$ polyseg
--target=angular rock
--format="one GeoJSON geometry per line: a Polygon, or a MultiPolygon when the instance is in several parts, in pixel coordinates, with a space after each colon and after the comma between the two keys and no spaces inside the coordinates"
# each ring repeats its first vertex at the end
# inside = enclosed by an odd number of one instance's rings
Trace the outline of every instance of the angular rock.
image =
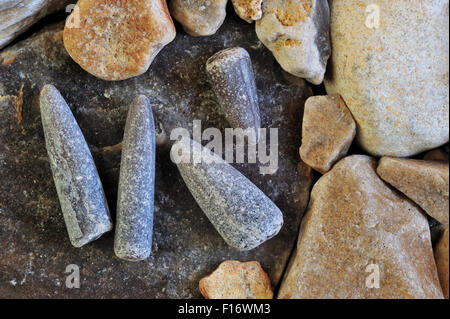
{"type": "Polygon", "coordinates": [[[254,133],[254,142],[258,142],[259,131],[261,124],[258,98],[253,69],[249,54],[244,48],[236,47],[222,50],[213,55],[206,63],[206,70],[215,92],[226,118],[233,128],[251,129],[254,133]]]}
{"type": "Polygon", "coordinates": [[[359,127],[357,137],[363,148],[373,155],[401,157],[411,156],[437,147],[449,141],[449,33],[444,31],[449,28],[449,0],[432,1],[422,0],[404,1],[374,0],[350,0],[330,2],[331,18],[331,41],[333,45],[331,62],[325,81],[327,94],[340,94],[346,103],[359,127]]]}
{"type": "Polygon", "coordinates": [[[171,0],[169,4],[171,14],[183,27],[186,32],[187,33],[192,36],[209,36],[215,34],[224,22],[226,15],[226,7],[228,0],[217,0],[213,1],[207,0],[171,0]]]}
{"type": "Polygon", "coordinates": [[[241,18],[249,23],[251,23],[254,21],[261,19],[262,15],[262,0],[232,0],[232,3],[235,11],[239,16],[241,18]]]}
{"type": "Polygon", "coordinates": [[[449,227],[447,224],[445,230],[442,235],[442,236],[437,243],[434,250],[434,254],[436,262],[439,278],[444,295],[445,298],[449,299],[449,227]]]}
{"type": "Polygon", "coordinates": [[[154,205],[155,161],[155,126],[151,106],[148,99],[144,96],[140,96],[135,99],[130,107],[124,134],[118,193],[117,216],[114,247],[115,254],[120,258],[131,261],[137,261],[145,259],[150,256],[152,245],[154,205]]]}
{"type": "Polygon", "coordinates": [[[312,171],[304,164],[297,170],[302,113],[305,99],[310,95],[310,85],[294,85],[285,80],[272,55],[258,41],[253,26],[242,22],[236,15],[231,15],[214,37],[196,38],[181,34],[166,48],[167,52],[156,57],[149,71],[138,77],[120,82],[103,81],[90,75],[73,62],[62,44],[63,25],[52,26],[0,53],[0,181],[0,297],[12,298],[200,298],[199,280],[211,272],[224,260],[259,260],[269,276],[273,287],[277,286],[295,242],[301,217],[307,204],[312,171]],[[279,156],[278,171],[272,175],[260,175],[258,164],[232,164],[275,202],[283,212],[285,223],[279,234],[266,243],[251,251],[237,251],[226,244],[198,206],[169,157],[171,128],[181,127],[189,129],[193,119],[201,119],[203,128],[216,127],[223,131],[229,124],[221,113],[214,92],[208,83],[205,67],[206,59],[224,47],[224,43],[245,48],[250,53],[259,91],[261,117],[266,128],[279,128],[279,156]],[[57,83],[74,114],[92,151],[112,212],[116,207],[123,132],[130,103],[137,95],[145,94],[152,103],[157,139],[154,221],[152,255],[140,263],[124,262],[115,257],[113,248],[114,234],[110,232],[82,249],[74,249],[69,243],[49,165],[42,132],[38,101],[42,83],[57,83]],[[66,289],[64,271],[68,264],[80,265],[82,289],[66,289]],[[19,124],[17,106],[21,100],[23,119],[19,124]],[[16,56],[11,64],[1,63],[10,55],[16,56]],[[161,102],[153,103],[154,96],[161,102]]]}
{"type": "Polygon", "coordinates": [[[183,179],[198,204],[227,244],[239,250],[252,250],[278,234],[283,224],[283,215],[276,205],[258,188],[247,178],[216,154],[194,141],[186,138],[182,138],[174,144],[170,154],[174,160],[178,153],[180,157],[176,163],[183,179]],[[202,152],[200,163],[194,163],[195,152],[202,152]]]}
{"type": "Polygon", "coordinates": [[[429,215],[443,224],[449,224],[449,167],[448,163],[433,161],[426,161],[410,159],[383,157],[379,162],[377,172],[380,177],[400,191],[417,204],[429,215]]]}
{"type": "Polygon", "coordinates": [[[329,96],[315,96],[311,97],[306,101],[302,130],[302,144],[300,148],[300,155],[303,161],[310,166],[323,174],[329,171],[336,162],[346,155],[356,134],[356,124],[350,112],[339,95],[333,95],[329,96]]]}
{"type": "Polygon", "coordinates": [[[270,280],[267,274],[262,268],[258,261],[242,262],[229,260],[221,263],[219,267],[212,273],[206,277],[202,278],[199,283],[199,288],[203,296],[207,299],[272,299],[273,297],[270,280]]]}
{"type": "Polygon", "coordinates": [[[40,99],[40,106],[42,121],[45,137],[46,146],[56,187],[70,240],[73,246],[80,247],[98,238],[112,229],[112,224],[102,185],[93,159],[82,133],[69,107],[55,87],[51,85],[45,85],[41,92],[40,99]]]}
{"type": "Polygon", "coordinates": [[[322,83],[326,69],[328,59],[330,55],[329,24],[329,9],[327,0],[265,0],[263,3],[263,12],[262,19],[256,22],[256,33],[261,41],[274,55],[278,62],[284,70],[296,76],[303,78],[312,83],[317,85],[322,83]]]}
{"type": "Polygon", "coordinates": [[[401,194],[388,187],[376,174],[376,161],[368,156],[356,155],[344,158],[336,164],[330,172],[320,178],[312,190],[310,204],[302,222],[296,251],[291,260],[281,286],[278,298],[422,298],[443,298],[433,256],[428,222],[422,211],[401,194]]]}
{"type": "Polygon", "coordinates": [[[71,0],[23,0],[19,1],[15,0],[3,0],[0,4],[0,49],[4,47],[17,37],[19,35],[27,30],[32,25],[43,17],[54,12],[64,9],[65,7],[74,2],[71,0]]]}
{"type": "Polygon", "coordinates": [[[157,54],[169,43],[175,38],[176,32],[167,7],[165,0],[117,1],[112,2],[107,0],[80,0],[67,21],[64,31],[64,44],[72,59],[86,71],[103,80],[122,80],[140,75],[147,71],[157,54]]]}

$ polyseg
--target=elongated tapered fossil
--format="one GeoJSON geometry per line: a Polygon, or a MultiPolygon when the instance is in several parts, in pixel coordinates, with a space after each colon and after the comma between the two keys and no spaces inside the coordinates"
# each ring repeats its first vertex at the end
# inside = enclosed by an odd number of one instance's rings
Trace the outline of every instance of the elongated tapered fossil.
{"type": "Polygon", "coordinates": [[[98,238],[112,229],[112,223],[102,185],[92,156],[82,133],[69,107],[57,89],[51,85],[45,85],[41,92],[40,99],[41,115],[47,150],[56,187],[70,240],[73,246],[80,247],[98,238]]]}
{"type": "Polygon", "coordinates": [[[220,157],[198,143],[188,138],[182,138],[173,145],[171,152],[172,160],[176,162],[181,175],[194,198],[227,244],[240,250],[251,250],[278,234],[283,224],[283,215],[276,205],[256,186],[237,170],[220,157]],[[202,159],[199,163],[195,163],[187,157],[194,152],[202,152],[202,159]]]}
{"type": "Polygon", "coordinates": [[[129,111],[124,134],[119,184],[117,212],[117,218],[114,248],[117,257],[127,260],[136,261],[145,259],[150,256],[152,245],[154,199],[155,165],[155,126],[151,107],[148,99],[144,96],[139,96],[133,102],[129,111]]]}

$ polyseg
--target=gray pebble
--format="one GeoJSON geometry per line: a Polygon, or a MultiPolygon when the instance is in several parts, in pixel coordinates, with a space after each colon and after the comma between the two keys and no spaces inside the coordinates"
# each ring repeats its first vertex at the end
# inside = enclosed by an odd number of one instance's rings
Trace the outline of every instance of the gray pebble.
{"type": "Polygon", "coordinates": [[[155,164],[155,126],[151,107],[148,99],[144,96],[140,96],[135,99],[130,107],[124,133],[117,206],[117,221],[114,247],[115,253],[119,258],[131,261],[138,261],[148,258],[151,252],[152,244],[154,200],[155,164]]]}
{"type": "Polygon", "coordinates": [[[260,245],[264,242],[278,234],[283,224],[283,215],[276,205],[258,188],[249,180],[237,170],[220,157],[198,143],[188,138],[183,138],[174,144],[171,151],[172,161],[176,160],[177,153],[182,158],[176,162],[183,179],[200,207],[223,238],[229,245],[240,250],[250,250],[260,245]],[[192,149],[202,150],[202,161],[196,165],[186,157],[192,149]]]}
{"type": "Polygon", "coordinates": [[[40,99],[40,109],[47,150],[56,187],[70,240],[73,246],[80,247],[98,238],[113,227],[103,189],[94,161],[83,135],[68,105],[55,87],[51,85],[45,85],[41,92],[40,99]]]}
{"type": "Polygon", "coordinates": [[[233,128],[253,129],[255,133],[256,141],[258,140],[258,130],[261,125],[259,106],[254,74],[249,54],[245,49],[238,47],[221,50],[208,59],[206,66],[206,70],[219,102],[228,121],[233,128]]]}

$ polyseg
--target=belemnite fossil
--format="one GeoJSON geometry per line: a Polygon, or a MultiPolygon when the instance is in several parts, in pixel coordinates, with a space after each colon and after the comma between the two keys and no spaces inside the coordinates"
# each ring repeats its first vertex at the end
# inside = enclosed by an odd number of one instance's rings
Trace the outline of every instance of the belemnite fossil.
{"type": "Polygon", "coordinates": [[[103,189],[96,167],[86,141],[69,107],[57,89],[51,85],[46,85],[42,89],[40,97],[40,109],[47,150],[56,187],[70,240],[73,246],[80,247],[98,238],[113,227],[103,189]]]}

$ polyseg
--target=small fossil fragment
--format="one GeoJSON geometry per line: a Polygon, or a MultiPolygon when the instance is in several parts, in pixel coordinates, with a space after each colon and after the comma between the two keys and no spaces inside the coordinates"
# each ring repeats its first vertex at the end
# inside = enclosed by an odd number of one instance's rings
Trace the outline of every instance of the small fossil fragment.
{"type": "Polygon", "coordinates": [[[169,4],[170,8],[170,12],[175,19],[180,22],[187,33],[192,36],[209,36],[215,34],[216,32],[224,22],[226,15],[226,7],[228,0],[171,0],[169,4]]]}
{"type": "Polygon", "coordinates": [[[283,224],[283,215],[276,205],[257,187],[243,175],[220,157],[198,143],[188,138],[182,138],[173,145],[171,152],[172,159],[177,165],[182,177],[194,198],[227,244],[240,250],[251,250],[278,234],[283,224]],[[201,154],[202,158],[196,163],[194,153],[201,154]],[[194,154],[194,160],[190,160],[191,148],[194,154]]]}
{"type": "Polygon", "coordinates": [[[262,0],[232,0],[232,1],[235,11],[239,16],[241,18],[249,23],[252,23],[253,21],[261,19],[262,15],[262,0]]]}
{"type": "Polygon", "coordinates": [[[118,195],[117,218],[114,248],[116,255],[120,258],[132,261],[138,261],[148,258],[151,252],[152,244],[154,197],[155,167],[155,126],[151,107],[148,99],[144,96],[140,96],[135,99],[130,108],[125,128],[121,163],[118,195]]]}
{"type": "Polygon", "coordinates": [[[207,73],[212,84],[217,97],[228,121],[234,128],[253,129],[257,142],[259,131],[261,124],[257,92],[252,64],[248,53],[245,49],[238,47],[221,50],[208,59],[206,66],[207,73]]]}
{"type": "Polygon", "coordinates": [[[112,223],[100,179],[90,151],[82,133],[68,105],[55,87],[51,85],[45,85],[41,92],[40,99],[40,108],[47,150],[55,184],[70,240],[73,246],[80,247],[98,238],[112,229],[112,223]]]}

